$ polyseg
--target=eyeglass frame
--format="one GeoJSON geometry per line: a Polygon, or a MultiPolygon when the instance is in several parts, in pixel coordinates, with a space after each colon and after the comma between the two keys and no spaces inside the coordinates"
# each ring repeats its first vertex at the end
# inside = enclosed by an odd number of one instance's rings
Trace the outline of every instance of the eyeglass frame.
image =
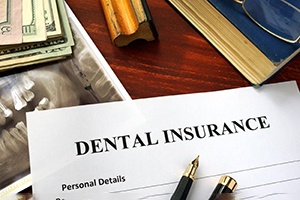
{"type": "MultiPolygon", "coordinates": [[[[274,36],[284,41],[291,43],[295,43],[299,42],[300,44],[300,32],[296,40],[293,40],[287,39],[278,35],[275,33],[269,30],[256,21],[248,12],[244,7],[244,3],[246,0],[233,0],[236,2],[242,5],[242,7],[246,15],[256,24],[264,30],[274,36]]],[[[300,12],[300,8],[299,10],[297,7],[292,6],[295,10],[300,12]]],[[[251,0],[248,0],[249,1],[251,0]]]]}

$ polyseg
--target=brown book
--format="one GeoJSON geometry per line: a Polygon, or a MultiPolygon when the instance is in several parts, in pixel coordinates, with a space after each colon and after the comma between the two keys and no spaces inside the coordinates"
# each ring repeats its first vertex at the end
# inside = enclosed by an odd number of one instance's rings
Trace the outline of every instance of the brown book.
{"type": "Polygon", "coordinates": [[[100,0],[105,17],[106,21],[113,44],[119,47],[125,46],[135,40],[139,39],[143,39],[147,41],[151,41],[158,37],[158,35],[154,24],[147,4],[145,0],[121,0],[123,1],[115,0],[100,0]]]}

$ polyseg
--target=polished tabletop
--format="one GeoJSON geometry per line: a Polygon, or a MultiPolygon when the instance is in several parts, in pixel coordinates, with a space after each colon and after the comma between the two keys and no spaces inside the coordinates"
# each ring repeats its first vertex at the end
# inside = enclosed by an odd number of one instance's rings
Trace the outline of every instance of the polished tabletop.
{"type": "MultiPolygon", "coordinates": [[[[251,85],[219,52],[209,41],[190,24],[165,0],[148,0],[147,2],[159,35],[158,39],[150,42],[142,41],[136,41],[125,47],[117,47],[112,44],[100,2],[100,0],[65,0],[87,32],[127,91],[132,99],[191,93],[215,91],[243,87],[251,85]]],[[[299,88],[300,84],[300,54],[283,69],[268,81],[268,83],[273,83],[292,80],[296,80],[299,88]]]]}
{"type": "MultiPolygon", "coordinates": [[[[159,36],[157,40],[151,42],[141,41],[137,41],[125,47],[119,48],[112,44],[100,3],[100,0],[65,0],[79,20],[115,73],[129,94],[133,99],[160,96],[191,93],[213,91],[249,86],[250,84],[218,51],[204,36],[200,33],[165,0],[148,0],[147,2],[155,24],[159,36]]],[[[297,80],[300,87],[300,57],[299,55],[269,81],[271,83],[292,80],[297,80]]]]}

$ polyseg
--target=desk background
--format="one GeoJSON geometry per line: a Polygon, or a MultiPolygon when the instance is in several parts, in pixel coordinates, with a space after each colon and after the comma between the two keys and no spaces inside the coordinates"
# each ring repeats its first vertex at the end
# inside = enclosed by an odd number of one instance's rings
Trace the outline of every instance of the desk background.
{"type": "MultiPolygon", "coordinates": [[[[66,1],[86,30],[128,92],[132,99],[169,95],[222,90],[225,89],[249,86],[250,84],[218,51],[169,4],[164,0],[147,0],[148,5],[159,35],[158,40],[150,42],[138,41],[126,47],[120,48],[113,46],[108,31],[100,3],[100,0],[66,0],[66,1]]],[[[270,83],[296,79],[300,87],[300,57],[299,55],[268,82],[270,83]]]]}
{"type": "MultiPolygon", "coordinates": [[[[159,36],[158,40],[150,42],[137,41],[126,47],[119,48],[114,46],[111,41],[99,0],[66,0],[67,3],[77,17],[126,89],[133,99],[161,96],[213,91],[249,86],[250,84],[199,32],[195,29],[169,4],[164,0],[148,0],[147,2],[156,26],[159,36]]],[[[292,80],[296,80],[299,88],[300,86],[300,54],[283,69],[272,78],[269,82],[270,83],[292,80]]],[[[23,192],[31,192],[31,188],[29,188],[23,192]]]]}

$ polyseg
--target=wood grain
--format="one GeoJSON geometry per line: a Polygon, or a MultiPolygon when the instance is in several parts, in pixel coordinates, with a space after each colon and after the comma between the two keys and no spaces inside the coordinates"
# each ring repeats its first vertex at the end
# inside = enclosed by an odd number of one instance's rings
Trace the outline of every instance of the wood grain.
{"type": "MultiPolygon", "coordinates": [[[[165,1],[161,0],[148,0],[147,2],[159,35],[159,39],[151,42],[141,41],[137,41],[126,47],[118,48],[111,43],[109,34],[107,29],[99,0],[67,0],[67,2],[88,33],[112,68],[126,89],[133,99],[169,95],[213,91],[247,86],[251,85],[199,32],[198,32],[169,4],[165,1]]],[[[297,80],[300,87],[300,56],[298,56],[268,82],[270,83],[292,80],[297,80]]]]}
{"type": "MultiPolygon", "coordinates": [[[[177,12],[166,1],[160,0],[148,0],[147,2],[159,35],[159,39],[151,42],[141,41],[137,41],[125,47],[120,48],[113,45],[111,41],[99,0],[66,0],[67,3],[73,11],[124,86],[133,99],[171,95],[213,91],[250,86],[250,84],[218,51],[177,12]]],[[[300,57],[299,55],[283,69],[272,78],[268,83],[274,83],[283,81],[296,80],[300,88],[300,57]]],[[[24,191],[31,193],[31,187],[24,191]]]]}
{"type": "Polygon", "coordinates": [[[151,15],[148,9],[147,4],[145,0],[121,0],[123,1],[115,0],[100,0],[102,8],[105,18],[108,30],[110,34],[112,42],[115,46],[119,47],[123,47],[138,39],[143,39],[148,41],[152,41],[156,39],[157,35],[155,27],[152,22],[151,15]]]}

